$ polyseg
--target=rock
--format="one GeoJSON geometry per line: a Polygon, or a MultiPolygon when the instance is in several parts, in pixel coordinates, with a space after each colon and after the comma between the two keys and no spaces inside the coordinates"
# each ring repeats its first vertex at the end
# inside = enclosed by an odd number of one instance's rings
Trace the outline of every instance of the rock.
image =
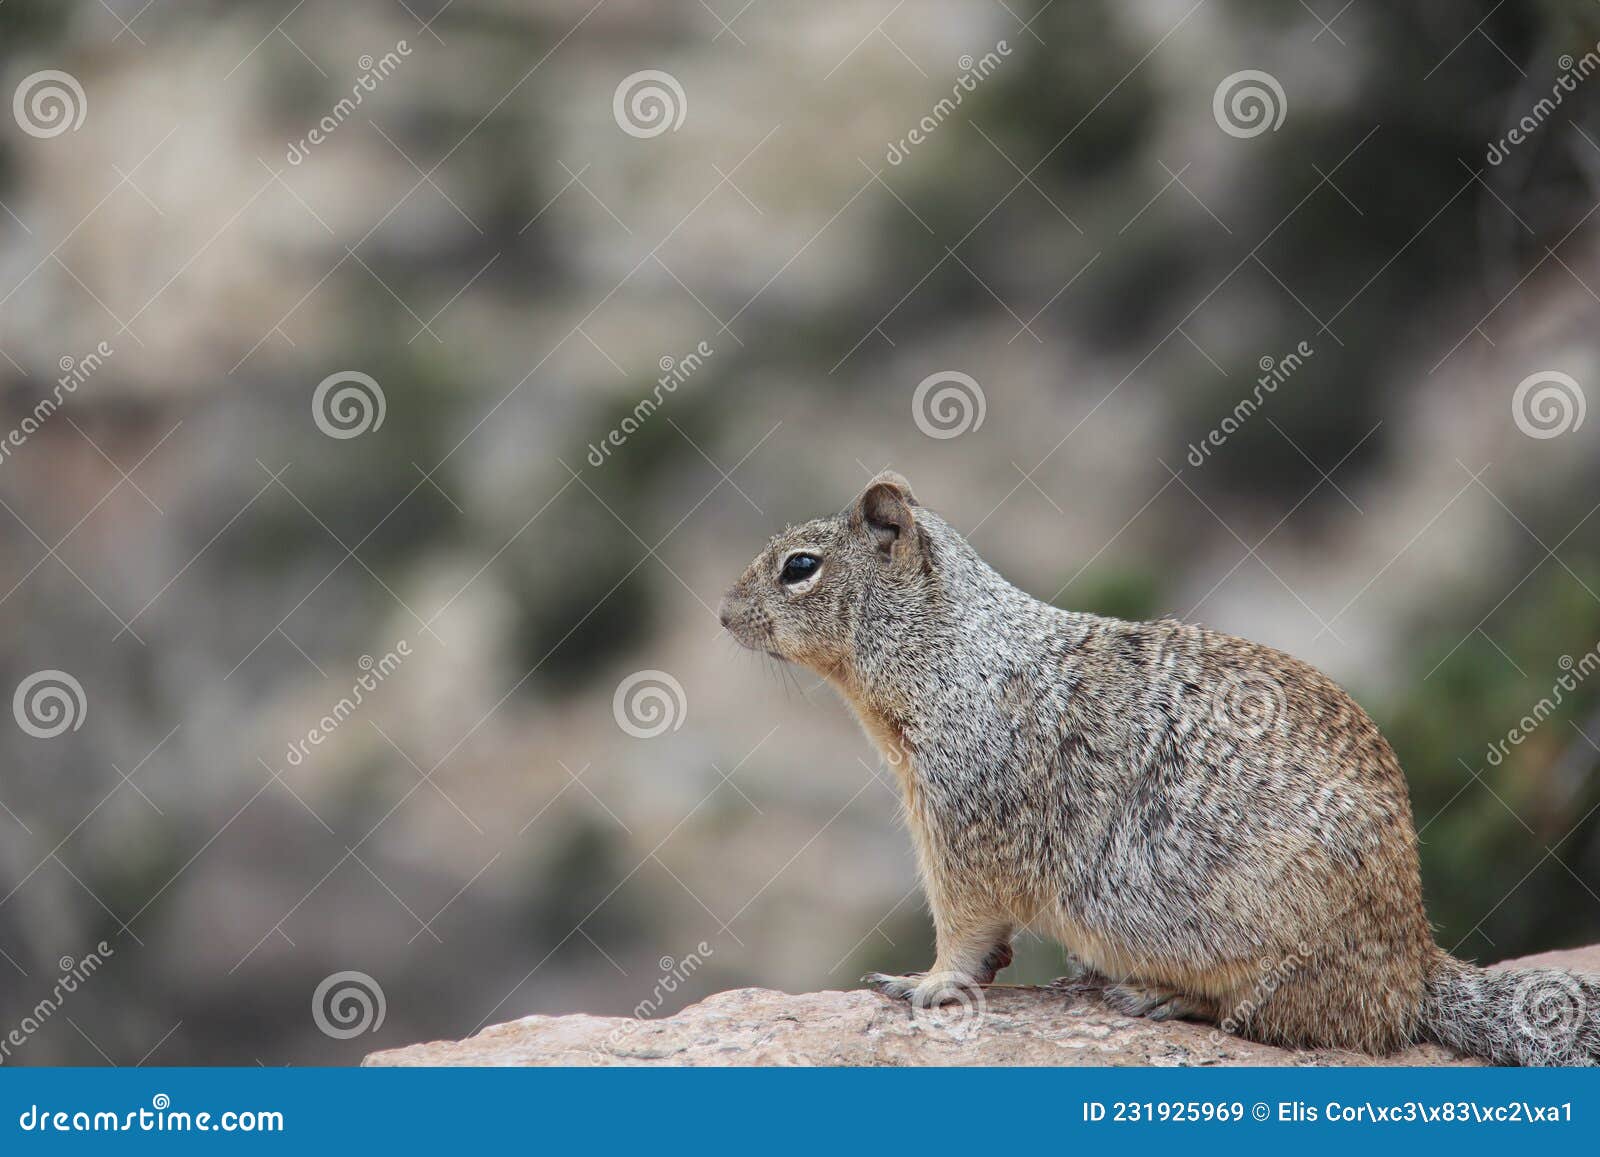
{"type": "MultiPolygon", "coordinates": [[[[1380,1060],[1344,1051],[1288,1051],[1231,1037],[1208,1025],[1153,1021],[1121,1015],[1091,993],[1042,987],[995,985],[970,1004],[923,1012],[865,990],[788,994],[754,987],[724,991],[658,1021],[585,1015],[533,1016],[490,1027],[464,1041],[427,1043],[370,1054],[363,1063],[370,1066],[575,1066],[648,1065],[850,1066],[1003,1065],[1044,1066],[1322,1066],[1363,1064],[1440,1066],[1478,1064],[1428,1044],[1380,1060]]],[[[1508,961],[1495,967],[1546,966],[1600,973],[1600,945],[1508,961]]]]}
{"type": "Polygon", "coordinates": [[[1600,974],[1600,944],[1578,948],[1552,951],[1505,961],[1489,967],[1495,968],[1551,967],[1586,973],[1600,974]]]}

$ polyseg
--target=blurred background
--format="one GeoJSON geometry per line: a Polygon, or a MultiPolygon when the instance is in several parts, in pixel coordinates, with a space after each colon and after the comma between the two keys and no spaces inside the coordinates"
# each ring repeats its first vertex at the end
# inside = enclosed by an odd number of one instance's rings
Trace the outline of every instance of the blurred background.
{"type": "MultiPolygon", "coordinates": [[[[1066,608],[1198,620],[1302,655],[1348,686],[1392,738],[1412,782],[1429,910],[1443,945],[1482,961],[1600,940],[1600,550],[1600,350],[1600,15],[1593,4],[1004,0],[785,6],[762,0],[408,0],[224,2],[7,0],[0,11],[0,331],[0,693],[0,1033],[7,1063],[350,1063],[369,1051],[537,1013],[664,1014],[727,986],[851,987],[862,972],[924,967],[932,943],[891,778],[832,692],[732,645],[712,614],[721,591],[783,524],[839,508],[876,469],[893,465],[1013,582],[1066,608]]],[[[1060,950],[1030,940],[1009,978],[1057,976],[1060,950]]]]}

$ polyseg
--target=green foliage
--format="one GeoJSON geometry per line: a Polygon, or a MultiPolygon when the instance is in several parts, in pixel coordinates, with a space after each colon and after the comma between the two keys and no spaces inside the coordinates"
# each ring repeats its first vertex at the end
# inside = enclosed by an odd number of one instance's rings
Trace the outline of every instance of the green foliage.
{"type": "Polygon", "coordinates": [[[1145,620],[1157,617],[1162,613],[1162,589],[1157,577],[1151,572],[1133,569],[1114,570],[1108,568],[1091,571],[1071,586],[1057,599],[1055,604],[1064,608],[1126,620],[1145,620]]]}

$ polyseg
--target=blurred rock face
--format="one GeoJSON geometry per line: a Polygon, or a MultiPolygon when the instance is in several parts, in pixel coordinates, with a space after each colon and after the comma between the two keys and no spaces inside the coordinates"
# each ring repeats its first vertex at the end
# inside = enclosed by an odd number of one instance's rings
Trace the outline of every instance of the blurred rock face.
{"type": "MultiPolygon", "coordinates": [[[[333,1062],[534,1012],[667,1013],[730,984],[838,988],[867,969],[922,967],[929,939],[892,781],[826,688],[720,638],[716,598],[774,530],[836,508],[890,464],[1018,585],[1061,604],[1132,617],[1179,614],[1294,651],[1348,684],[1389,730],[1412,778],[1432,914],[1456,952],[1494,957],[1598,938],[1594,688],[1575,675],[1600,638],[1593,350],[1595,149],[1579,130],[1594,102],[1582,63],[1600,35],[1586,13],[1497,11],[1482,24],[1416,3],[1331,20],[1250,4],[1051,5],[1034,14],[964,0],[878,18],[845,4],[713,12],[699,4],[307,6],[290,14],[10,2],[0,7],[11,117],[0,134],[0,606],[12,717],[0,731],[0,1034],[20,1026],[8,1062],[333,1062]]],[[[1054,976],[1051,948],[1023,945],[1018,978],[1054,976]]]]}

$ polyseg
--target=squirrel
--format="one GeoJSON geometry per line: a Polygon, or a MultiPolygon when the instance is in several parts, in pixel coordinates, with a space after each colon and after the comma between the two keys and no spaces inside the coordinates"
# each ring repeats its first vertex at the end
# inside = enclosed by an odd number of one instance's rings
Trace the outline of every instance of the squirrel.
{"type": "Polygon", "coordinates": [[[1011,963],[1013,934],[1026,929],[1056,940],[1086,969],[1081,979],[1124,1014],[1206,1021],[1245,1038],[1286,1047],[1350,1049],[1380,1056],[1426,1040],[1499,1064],[1590,1065],[1600,1062],[1600,978],[1551,969],[1482,970],[1437,947],[1422,905],[1418,844],[1405,780],[1393,749],[1354,699],[1315,667],[1267,646],[1180,621],[1129,622],[1056,608],[1007,583],[943,518],[918,503],[904,477],[881,473],[840,514],[794,526],[775,536],[723,598],[718,617],[738,644],[805,667],[836,687],[897,776],[936,935],[936,959],[927,973],[863,977],[874,990],[925,1007],[955,1000],[1011,963]]]}

